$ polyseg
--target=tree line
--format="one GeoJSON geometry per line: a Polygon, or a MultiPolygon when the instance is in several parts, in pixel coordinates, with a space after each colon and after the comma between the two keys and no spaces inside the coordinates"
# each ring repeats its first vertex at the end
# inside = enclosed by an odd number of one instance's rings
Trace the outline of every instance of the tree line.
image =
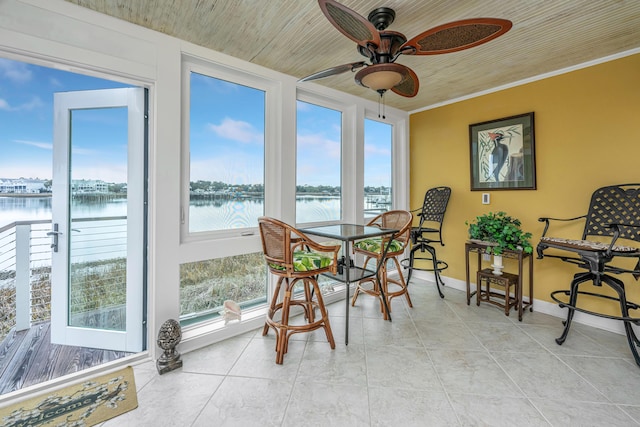
{"type": "MultiPolygon", "coordinates": [[[[264,184],[230,184],[218,181],[211,181],[199,180],[190,182],[190,190],[194,191],[198,190],[208,192],[234,192],[257,193],[264,193],[264,184]]],[[[296,191],[298,194],[302,193],[317,194],[321,193],[340,194],[341,190],[341,186],[320,185],[312,186],[314,185],[296,185],[296,191]]],[[[365,194],[388,194],[389,187],[382,186],[378,187],[370,186],[365,186],[364,190],[365,194]]]]}

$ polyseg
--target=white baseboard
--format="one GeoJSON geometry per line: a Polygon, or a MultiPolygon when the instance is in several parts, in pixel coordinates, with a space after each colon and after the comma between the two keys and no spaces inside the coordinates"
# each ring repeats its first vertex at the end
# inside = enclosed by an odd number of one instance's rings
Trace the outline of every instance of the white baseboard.
{"type": "MultiPolygon", "coordinates": [[[[620,321],[587,314],[576,311],[573,318],[573,322],[575,322],[600,329],[624,335],[624,324],[620,321]]],[[[555,303],[539,300],[534,298],[533,303],[533,310],[542,313],[557,317],[564,320],[567,314],[566,308],[561,308],[555,303]]],[[[443,292],[446,294],[446,288],[450,288],[466,292],[466,281],[452,278],[441,275],[445,285],[443,292]]],[[[416,271],[413,272],[413,277],[428,281],[435,282],[435,276],[432,272],[416,271]]],[[[476,282],[470,283],[473,291],[476,286],[476,282]]],[[[634,327],[636,333],[640,335],[639,330],[634,327]]]]}

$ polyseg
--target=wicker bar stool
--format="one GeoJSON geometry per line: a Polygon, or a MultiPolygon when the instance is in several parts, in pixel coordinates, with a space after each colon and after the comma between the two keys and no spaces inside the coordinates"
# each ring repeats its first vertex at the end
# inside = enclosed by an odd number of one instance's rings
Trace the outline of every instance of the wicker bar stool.
{"type": "Polygon", "coordinates": [[[353,248],[354,252],[364,254],[366,259],[362,268],[366,268],[370,260],[375,259],[378,267],[378,275],[361,280],[357,285],[352,298],[352,306],[354,306],[360,292],[377,297],[380,301],[380,308],[386,321],[389,317],[385,309],[385,305],[378,287],[382,287],[386,300],[386,305],[391,312],[391,300],[398,296],[405,295],[408,305],[412,308],[412,303],[408,291],[397,257],[403,254],[409,240],[413,217],[410,212],[402,210],[393,210],[381,214],[372,219],[367,225],[399,230],[393,235],[362,240],[354,243],[353,248]],[[388,260],[394,262],[398,273],[398,279],[389,279],[387,264],[388,260]],[[390,291],[389,284],[396,285],[390,291]]]}
{"type": "Polygon", "coordinates": [[[331,349],[336,348],[327,312],[317,280],[319,274],[329,272],[336,275],[338,262],[337,258],[340,246],[328,246],[317,244],[302,233],[289,225],[273,218],[262,217],[258,219],[264,255],[269,271],[278,278],[263,329],[263,337],[272,327],[276,334],[276,363],[281,365],[288,350],[288,340],[292,334],[310,332],[323,327],[331,349]],[[306,324],[291,324],[292,309],[296,307],[302,308],[306,324]],[[296,293],[294,288],[298,283],[302,284],[302,291],[296,293]],[[315,309],[319,309],[320,317],[316,318],[315,309]]]}

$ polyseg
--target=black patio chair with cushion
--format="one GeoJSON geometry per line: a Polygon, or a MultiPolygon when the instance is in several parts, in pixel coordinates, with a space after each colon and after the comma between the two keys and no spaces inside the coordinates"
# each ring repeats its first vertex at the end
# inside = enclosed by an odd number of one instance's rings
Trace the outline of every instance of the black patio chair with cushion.
{"type": "Polygon", "coordinates": [[[307,332],[323,328],[331,348],[336,348],[328,316],[317,280],[319,274],[329,272],[336,275],[338,263],[337,256],[341,246],[327,246],[318,244],[293,227],[276,219],[261,216],[258,220],[264,255],[269,271],[278,278],[263,329],[263,336],[267,334],[270,327],[276,331],[276,363],[281,365],[288,348],[288,340],[292,334],[307,332]],[[302,307],[305,322],[291,322],[292,311],[293,307],[302,307]],[[294,287],[302,281],[302,291],[296,293],[294,287]],[[316,319],[315,308],[319,309],[320,317],[316,319]],[[281,295],[283,284],[285,290],[281,295]]]}
{"type": "Polygon", "coordinates": [[[640,325],[640,318],[629,316],[629,310],[638,310],[640,306],[628,300],[623,281],[615,276],[622,275],[631,275],[637,280],[640,276],[640,249],[636,243],[640,242],[640,184],[625,184],[602,187],[593,192],[587,214],[573,218],[563,219],[544,217],[538,220],[545,223],[543,234],[537,248],[538,258],[557,258],[565,262],[576,264],[580,268],[586,270],[575,274],[568,290],[559,290],[551,293],[552,300],[569,309],[562,334],[556,341],[560,346],[566,340],[575,310],[602,317],[623,321],[627,339],[636,363],[640,366],[640,358],[637,348],[640,343],[631,325],[640,325]],[[547,236],[552,221],[576,221],[584,219],[585,225],[581,239],[560,238],[547,236]],[[620,305],[621,315],[610,315],[578,307],[578,295],[600,298],[616,301],[620,305]],[[599,289],[605,284],[615,291],[618,297],[608,295],[599,289]],[[584,290],[579,286],[585,283],[593,285],[596,289],[584,290]],[[556,251],[546,252],[551,249],[556,251]]]}
{"type": "Polygon", "coordinates": [[[439,186],[426,191],[422,207],[417,215],[420,218],[418,227],[413,227],[411,231],[411,238],[412,246],[409,259],[402,260],[404,268],[408,269],[407,283],[409,283],[414,269],[434,272],[438,292],[441,298],[445,298],[439,285],[445,286],[439,273],[448,267],[447,263],[437,258],[436,249],[433,244],[438,243],[444,247],[442,236],[442,227],[445,214],[451,194],[451,188],[444,186],[439,186]],[[415,267],[415,261],[427,261],[433,267],[415,267]],[[424,253],[428,251],[428,255],[424,253]]]}

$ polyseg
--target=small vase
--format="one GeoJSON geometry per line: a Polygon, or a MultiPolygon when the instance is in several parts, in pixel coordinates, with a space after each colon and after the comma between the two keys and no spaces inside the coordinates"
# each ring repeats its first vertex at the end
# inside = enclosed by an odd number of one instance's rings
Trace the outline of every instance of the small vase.
{"type": "Polygon", "coordinates": [[[502,275],[503,273],[502,271],[504,267],[503,264],[503,260],[501,255],[494,255],[493,258],[493,264],[491,265],[493,268],[492,274],[497,275],[502,275]]]}

